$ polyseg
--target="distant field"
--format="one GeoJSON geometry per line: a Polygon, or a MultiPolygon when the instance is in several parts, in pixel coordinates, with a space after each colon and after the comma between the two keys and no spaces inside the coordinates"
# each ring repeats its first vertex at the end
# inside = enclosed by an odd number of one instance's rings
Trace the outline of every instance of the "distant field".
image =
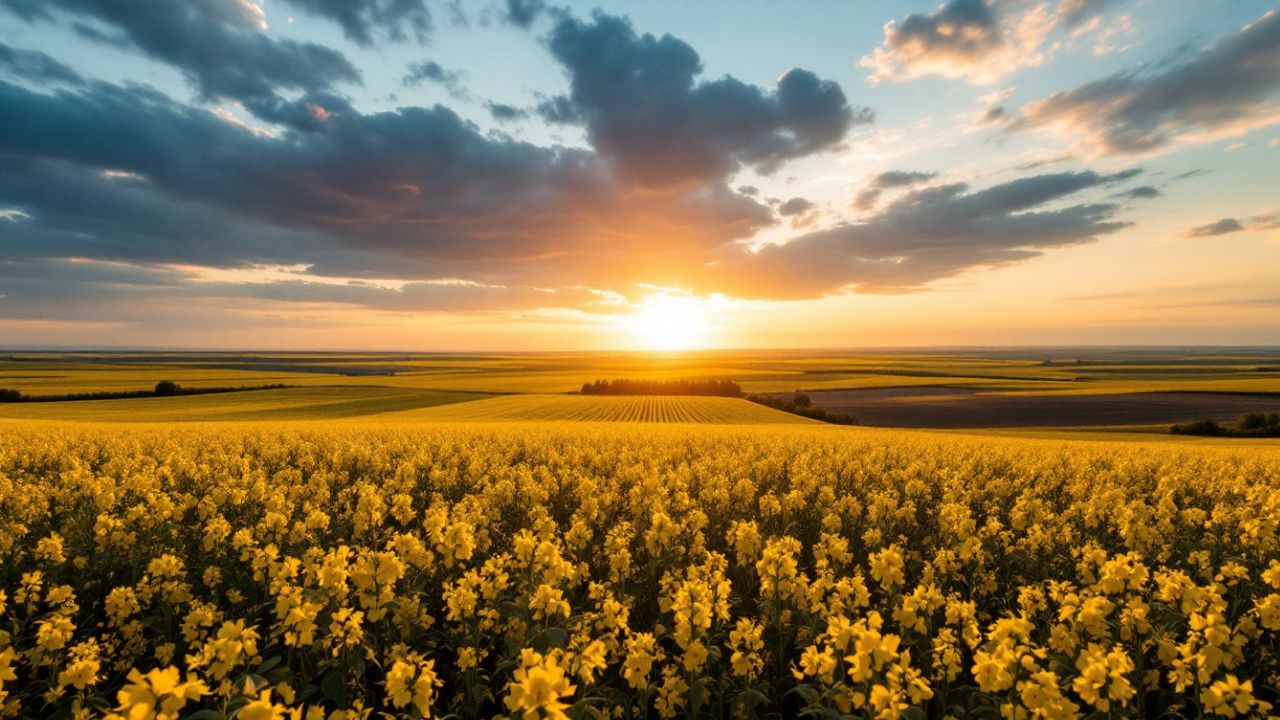
{"type": "Polygon", "coordinates": [[[830,411],[854,415],[863,425],[914,428],[961,428],[1142,425],[1167,424],[1204,419],[1230,421],[1250,412],[1280,412],[1280,395],[1259,395],[1193,392],[1118,393],[1095,395],[1065,394],[994,394],[971,387],[900,387],[895,388],[823,391],[808,394],[814,406],[830,411]]]}
{"type": "MultiPolygon", "coordinates": [[[[0,417],[117,422],[121,420],[158,421],[296,420],[377,417],[441,421],[536,419],[533,409],[555,419],[619,419],[648,416],[658,421],[735,422],[730,415],[654,399],[652,408],[598,406],[572,396],[585,382],[625,378],[643,380],[719,378],[733,380],[747,393],[809,392],[825,408],[849,412],[866,424],[919,428],[1135,425],[1181,422],[1210,417],[1228,421],[1244,411],[1276,409],[1264,393],[1280,393],[1280,350],[1273,348],[1207,349],[1033,349],[893,351],[708,351],[667,354],[610,352],[476,354],[421,353],[17,352],[0,354],[0,386],[34,397],[72,393],[146,391],[163,379],[191,388],[286,384],[291,390],[210,396],[0,406],[0,417]],[[538,395],[530,401],[502,400],[435,411],[432,407],[496,395],[538,395]],[[1216,399],[1154,394],[1190,392],[1233,393],[1216,399]],[[880,393],[884,402],[839,404],[849,398],[874,398],[880,393]]],[[[741,422],[778,422],[777,413],[762,421],[754,408],[741,422]]]]}
{"type": "Polygon", "coordinates": [[[394,353],[14,353],[0,357],[0,388],[13,388],[31,396],[86,392],[143,390],[166,378],[190,387],[281,383],[306,386],[358,386],[493,393],[566,393],[596,379],[726,378],[736,381],[749,393],[915,386],[977,386],[1011,394],[1036,393],[1096,394],[1190,390],[1245,392],[1280,392],[1280,351],[1265,349],[1216,354],[1195,350],[1061,350],[1027,349],[1019,351],[712,351],[671,354],[639,353],[419,354],[394,353]]]}
{"type": "Polygon", "coordinates": [[[280,389],[175,397],[156,397],[116,400],[11,404],[0,404],[0,418],[60,420],[87,422],[162,422],[209,421],[324,420],[367,416],[464,402],[489,397],[481,394],[390,388],[334,386],[280,389]]]}
{"type": "Polygon", "coordinates": [[[550,395],[520,395],[496,397],[491,399],[379,416],[379,420],[462,422],[564,421],[593,422],[690,423],[725,424],[819,424],[814,421],[778,411],[739,399],[714,397],[641,397],[550,395]]]}

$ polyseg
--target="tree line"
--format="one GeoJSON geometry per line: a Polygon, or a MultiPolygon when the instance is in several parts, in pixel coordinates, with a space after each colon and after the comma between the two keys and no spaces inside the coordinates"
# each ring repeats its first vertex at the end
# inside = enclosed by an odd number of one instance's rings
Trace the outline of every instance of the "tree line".
{"type": "Polygon", "coordinates": [[[209,394],[258,390],[285,389],[293,386],[282,384],[272,384],[256,386],[190,387],[184,387],[170,380],[164,380],[156,384],[153,390],[121,391],[106,391],[32,396],[15,389],[0,388],[0,403],[26,403],[121,399],[209,394]]]}
{"type": "Polygon", "coordinates": [[[858,425],[856,418],[850,414],[830,412],[821,408],[813,407],[808,395],[801,393],[796,393],[790,396],[782,395],[752,394],[744,397],[748,400],[775,409],[828,423],[842,425],[858,425]]]}
{"type": "Polygon", "coordinates": [[[1173,425],[1170,430],[1174,434],[1220,437],[1280,437],[1280,414],[1249,413],[1241,417],[1232,425],[1223,425],[1211,420],[1204,420],[1190,423],[1173,425]]]}
{"type": "Polygon", "coordinates": [[[583,395],[686,395],[703,396],[742,397],[741,387],[733,381],[720,379],[639,380],[633,379],[599,380],[592,382],[584,383],[581,390],[583,395]]]}

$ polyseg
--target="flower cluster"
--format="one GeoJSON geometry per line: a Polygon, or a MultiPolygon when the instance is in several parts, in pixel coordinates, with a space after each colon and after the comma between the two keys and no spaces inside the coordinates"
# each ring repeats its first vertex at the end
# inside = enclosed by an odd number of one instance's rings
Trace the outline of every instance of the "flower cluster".
{"type": "Polygon", "coordinates": [[[1280,453],[1130,444],[1063,444],[825,428],[688,428],[364,426],[62,429],[14,424],[0,442],[0,717],[306,719],[469,717],[573,718],[807,716],[1005,718],[1268,716],[1280,685],[1280,453]]]}

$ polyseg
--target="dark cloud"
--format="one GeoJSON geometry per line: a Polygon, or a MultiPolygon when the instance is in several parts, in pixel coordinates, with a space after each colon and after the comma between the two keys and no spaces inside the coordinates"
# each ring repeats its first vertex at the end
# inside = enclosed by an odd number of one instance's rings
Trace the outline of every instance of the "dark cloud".
{"type": "Polygon", "coordinates": [[[543,100],[536,106],[535,111],[540,117],[548,123],[566,125],[581,123],[582,119],[577,109],[570,98],[560,95],[543,100]]]}
{"type": "Polygon", "coordinates": [[[486,102],[485,107],[493,118],[499,122],[512,122],[527,118],[530,113],[526,110],[509,104],[490,102],[486,102]]]}
{"type": "Polygon", "coordinates": [[[1175,66],[1122,72],[1024,106],[1010,129],[1053,128],[1081,136],[1092,151],[1109,155],[1146,153],[1162,149],[1181,138],[1212,137],[1240,133],[1249,129],[1280,122],[1280,107],[1275,100],[1280,88],[1280,13],[1273,10],[1240,31],[1234,32],[1175,66]]]}
{"type": "Polygon", "coordinates": [[[756,253],[741,251],[717,264],[715,281],[724,291],[749,297],[810,298],[851,289],[860,292],[897,292],[917,290],[930,283],[972,269],[1005,265],[1040,256],[1046,249],[1083,243],[1125,227],[1128,223],[1115,219],[1117,204],[1089,203],[1060,206],[1061,201],[1081,191],[1111,185],[1133,176],[1133,170],[1106,176],[1088,171],[1027,177],[970,193],[964,183],[917,189],[902,196],[863,223],[838,226],[806,234],[784,244],[767,246],[756,253]]]}
{"type": "Polygon", "coordinates": [[[814,209],[814,204],[806,198],[800,197],[794,197],[780,204],[778,208],[779,214],[789,217],[792,216],[802,215],[814,209]]]}
{"type": "Polygon", "coordinates": [[[872,186],[883,189],[903,187],[927,181],[936,177],[937,173],[931,172],[909,171],[885,171],[872,180],[872,186]]]}
{"type": "Polygon", "coordinates": [[[325,259],[333,263],[347,253],[335,237],[270,226],[198,201],[173,197],[146,178],[114,171],[96,170],[63,161],[0,154],[7,171],[0,174],[0,207],[14,207],[29,215],[20,222],[5,224],[0,230],[0,260],[33,257],[75,257],[127,263],[170,263],[224,268],[268,264],[305,264],[325,259]]]}
{"type": "Polygon", "coordinates": [[[885,190],[904,187],[925,182],[936,177],[937,173],[913,171],[887,171],[881,173],[871,180],[865,188],[858,193],[853,203],[855,209],[866,211],[874,208],[885,190]]]}
{"type": "MultiPolygon", "coordinates": [[[[751,234],[774,221],[768,208],[715,182],[664,192],[640,192],[615,178],[607,163],[589,151],[545,148],[502,138],[488,138],[447,108],[410,108],[369,115],[349,111],[333,113],[316,131],[289,130],[273,138],[254,133],[203,110],[179,104],[150,89],[95,83],[81,92],[37,93],[0,81],[0,117],[15,119],[0,126],[0,155],[8,159],[0,206],[14,206],[35,217],[34,227],[60,235],[67,253],[126,258],[131,249],[145,259],[230,265],[251,258],[309,262],[320,273],[409,277],[467,277],[504,284],[517,277],[579,283],[606,269],[615,274],[622,257],[639,282],[646,267],[662,265],[664,257],[686,251],[696,253],[751,234]],[[231,226],[208,244],[175,241],[185,235],[170,209],[174,203],[216,207],[248,227],[231,226]],[[102,201],[80,213],[67,206],[76,177],[91,178],[96,193],[81,196],[102,201]],[[135,174],[135,185],[109,191],[99,176],[105,170],[135,174]],[[280,233],[314,238],[311,248],[276,242],[280,233]],[[261,242],[256,253],[239,243],[261,242]],[[120,227],[120,242],[113,242],[112,227],[120,227]],[[64,178],[49,177],[55,165],[64,178]]],[[[0,229],[6,250],[32,252],[13,230],[0,229]]]]}
{"type": "MultiPolygon", "coordinates": [[[[908,291],[966,270],[1016,262],[1057,246],[1080,243],[1122,227],[1116,204],[1072,202],[1069,196],[1131,177],[1084,172],[1037,176],[971,192],[964,184],[921,188],[934,174],[893,170],[876,177],[872,187],[906,189],[863,222],[802,233],[792,241],[749,254],[741,243],[781,221],[752,187],[730,188],[740,169],[768,173],[792,159],[837,147],[851,126],[870,117],[850,105],[838,85],[793,68],[768,90],[727,77],[704,82],[698,53],[677,38],[639,35],[623,20],[598,14],[586,22],[557,17],[548,45],[569,74],[569,95],[547,100],[565,120],[583,126],[590,147],[540,146],[482,130],[443,105],[364,114],[327,82],[304,83],[259,76],[262,87],[235,90],[247,109],[280,125],[268,133],[146,87],[89,81],[34,91],[24,83],[0,81],[0,274],[24,279],[0,307],[6,317],[39,311],[31,298],[49,296],[61,275],[74,283],[47,312],[68,312],[76,292],[104,301],[95,311],[121,310],[130,291],[169,308],[183,298],[212,305],[236,299],[298,304],[334,304],[402,311],[589,306],[604,297],[598,291],[627,292],[641,282],[758,298],[810,297],[850,289],[869,292],[908,291]],[[194,267],[243,270],[265,265],[297,267],[298,280],[240,283],[193,281],[194,267]]],[[[158,59],[166,56],[145,26],[173,24],[169,8],[139,20],[135,1],[53,0],[30,11],[36,19],[46,6],[90,17],[158,59]]],[[[283,48],[242,18],[220,20],[214,31],[256,47],[259,40],[283,48]]],[[[794,229],[821,217],[809,200],[796,197],[776,205],[794,229]]],[[[184,56],[173,60],[202,88],[212,61],[184,56]]],[[[423,63],[422,81],[443,82],[450,71],[423,63]]],[[[249,76],[262,58],[250,52],[239,73],[249,76]]],[[[369,32],[392,33],[378,22],[369,32]]]]}
{"type": "Polygon", "coordinates": [[[38,51],[15,48],[0,40],[0,67],[16,77],[35,82],[57,82],[75,85],[83,84],[81,76],[69,67],[46,54],[38,51]]]}
{"type": "Polygon", "coordinates": [[[463,83],[465,76],[464,71],[447,69],[437,62],[430,60],[425,60],[408,64],[404,75],[401,80],[401,84],[406,87],[416,87],[425,82],[431,82],[441,85],[452,95],[456,97],[467,97],[469,93],[463,83]]]}
{"type": "Polygon", "coordinates": [[[564,16],[556,25],[548,41],[553,55],[569,70],[570,98],[594,148],[613,162],[619,175],[651,188],[699,184],[727,176],[744,165],[769,174],[785,161],[836,146],[853,123],[870,121],[865,113],[855,114],[838,85],[799,68],[786,72],[770,92],[727,76],[713,81],[697,82],[703,66],[695,49],[673,36],[638,35],[626,20],[597,13],[590,23],[564,16]]]}
{"type": "Polygon", "coordinates": [[[433,26],[431,14],[423,0],[287,0],[290,4],[311,14],[327,18],[339,24],[348,39],[362,46],[370,46],[380,40],[403,41],[411,37],[419,42],[425,42],[429,36],[433,26]]]}
{"type": "Polygon", "coordinates": [[[111,28],[124,43],[180,70],[206,99],[228,98],[240,101],[251,109],[270,109],[278,105],[280,91],[329,92],[342,83],[359,83],[361,74],[340,52],[317,44],[272,38],[263,31],[264,21],[256,5],[218,0],[190,0],[183,2],[154,2],[150,0],[43,0],[34,11],[26,0],[0,0],[7,7],[29,20],[50,19],[52,8],[78,17],[88,17],[111,28]]]}
{"type": "Polygon", "coordinates": [[[1121,196],[1132,199],[1151,199],[1161,196],[1161,191],[1157,188],[1153,186],[1140,186],[1120,193],[1121,196]]]}
{"type": "Polygon", "coordinates": [[[1008,119],[1009,115],[1007,111],[1002,106],[995,106],[984,112],[977,124],[986,125],[1000,123],[1008,119]]]}
{"type": "Polygon", "coordinates": [[[506,0],[505,9],[505,20],[522,28],[529,28],[547,8],[545,0],[506,0]]]}
{"type": "Polygon", "coordinates": [[[1217,236],[1241,231],[1245,230],[1244,225],[1236,219],[1232,218],[1224,218],[1209,224],[1188,229],[1184,232],[1184,236],[1189,238],[1217,236]]]}
{"type": "Polygon", "coordinates": [[[1121,192],[1116,196],[1132,199],[1152,199],[1161,195],[1160,190],[1152,186],[1141,186],[1121,192]]]}

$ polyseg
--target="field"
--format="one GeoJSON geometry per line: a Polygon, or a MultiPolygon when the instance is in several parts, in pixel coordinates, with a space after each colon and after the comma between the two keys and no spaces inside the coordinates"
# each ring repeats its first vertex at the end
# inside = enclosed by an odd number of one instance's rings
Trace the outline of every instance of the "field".
{"type": "Polygon", "coordinates": [[[5,715],[239,718],[408,716],[639,717],[805,716],[1025,717],[1266,715],[1280,660],[1280,449],[986,439],[815,425],[751,427],[602,423],[368,425],[341,421],[307,423],[69,426],[12,421],[0,441],[0,621],[0,689],[5,715]]]}
{"type": "Polygon", "coordinates": [[[738,424],[810,424],[814,421],[761,406],[741,399],[714,397],[598,397],[563,395],[516,395],[435,408],[425,411],[412,411],[382,416],[378,420],[401,421],[408,420],[450,422],[545,422],[550,421],[738,424]]]}
{"type": "MultiPolygon", "coordinates": [[[[748,393],[809,392],[817,406],[850,413],[867,425],[927,428],[1046,428],[1127,427],[1134,432],[1152,432],[1152,426],[1210,418],[1228,420],[1248,411],[1280,411],[1280,351],[1263,347],[1230,351],[1198,349],[1073,349],[844,352],[758,351],[655,353],[402,354],[380,353],[11,353],[0,360],[0,385],[36,397],[71,393],[142,391],[167,378],[190,388],[286,384],[290,389],[211,396],[39,404],[0,404],[0,418],[102,421],[200,421],[250,419],[410,418],[508,421],[522,419],[615,419],[615,408],[589,406],[571,397],[584,383],[600,379],[733,379],[748,393]],[[523,404],[490,400],[476,407],[429,408],[493,395],[536,395],[523,404]]],[[[656,411],[655,418],[725,421],[722,412],[656,411]]]]}
{"type": "Polygon", "coordinates": [[[464,402],[489,397],[483,394],[382,387],[346,387],[337,385],[172,397],[164,397],[0,405],[1,417],[91,422],[198,422],[248,420],[320,420],[350,417],[361,417],[464,402]]]}
{"type": "Polygon", "coordinates": [[[836,412],[852,414],[864,424],[876,426],[922,428],[1038,427],[1065,425],[1078,427],[1164,424],[1164,431],[1171,424],[1191,418],[1232,421],[1246,413],[1280,411],[1280,394],[1259,394],[1196,392],[1117,392],[1093,395],[1054,393],[1001,394],[981,391],[972,387],[909,387],[821,391],[810,394],[814,406],[836,412]]]}
{"type": "Polygon", "coordinates": [[[1204,394],[1214,388],[1278,389],[1266,354],[1034,360],[993,354],[935,355],[737,353],[700,356],[378,356],[30,355],[7,361],[0,381],[31,395],[147,389],[163,378],[194,388],[283,383],[292,387],[188,396],[0,403],[0,717],[348,720],[385,717],[662,718],[906,717],[999,718],[1268,716],[1280,686],[1280,441],[1174,436],[1152,422],[1151,407],[1210,414],[1271,407],[1275,394],[1204,394]],[[810,390],[816,404],[842,402],[871,420],[920,430],[830,426],[733,397],[573,395],[583,380],[733,377],[750,390],[810,390]]]}

